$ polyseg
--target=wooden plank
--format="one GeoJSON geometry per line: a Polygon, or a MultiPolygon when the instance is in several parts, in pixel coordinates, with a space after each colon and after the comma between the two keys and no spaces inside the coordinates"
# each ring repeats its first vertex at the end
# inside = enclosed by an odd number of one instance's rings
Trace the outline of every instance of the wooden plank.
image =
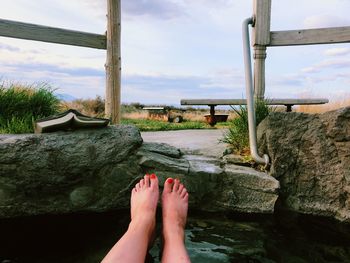
{"type": "Polygon", "coordinates": [[[255,21],[254,25],[253,30],[252,42],[253,46],[258,45],[262,45],[264,46],[269,44],[270,42],[270,28],[271,6],[271,0],[254,0],[253,7],[253,13],[255,21]]]}
{"type": "MultiPolygon", "coordinates": [[[[181,105],[209,105],[207,106],[216,105],[246,105],[246,99],[182,99],[181,101],[181,105]]],[[[320,104],[324,104],[329,102],[329,100],[324,98],[319,98],[315,99],[266,99],[266,103],[269,105],[305,105],[320,104]]]]}
{"type": "Polygon", "coordinates": [[[312,29],[300,30],[278,31],[271,31],[271,41],[269,46],[281,46],[302,45],[323,44],[342,43],[346,43],[350,42],[350,27],[335,27],[331,28],[326,28],[312,29]]]}
{"type": "Polygon", "coordinates": [[[120,0],[108,0],[107,3],[108,12],[107,17],[108,21],[107,26],[107,50],[106,73],[106,89],[105,112],[107,117],[111,119],[111,124],[119,124],[121,119],[121,52],[120,48],[121,26],[121,19],[120,0]]]}
{"type": "Polygon", "coordinates": [[[86,47],[94,48],[99,49],[106,49],[106,36],[97,34],[83,32],[45,26],[0,19],[0,36],[23,39],[39,41],[52,43],[63,44],[86,47]]]}

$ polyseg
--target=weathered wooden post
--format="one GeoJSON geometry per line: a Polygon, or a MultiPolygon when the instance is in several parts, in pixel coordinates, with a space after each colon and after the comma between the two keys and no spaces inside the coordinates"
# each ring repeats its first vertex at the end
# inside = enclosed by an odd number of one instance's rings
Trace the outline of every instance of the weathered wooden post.
{"type": "Polygon", "coordinates": [[[255,21],[253,29],[253,39],[252,43],[254,50],[254,97],[257,99],[263,99],[265,91],[265,68],[266,50],[266,46],[270,44],[270,27],[271,5],[271,0],[254,0],[254,9],[253,13],[255,21]]]}
{"type": "Polygon", "coordinates": [[[107,50],[106,73],[106,88],[105,111],[106,117],[111,119],[112,124],[116,124],[120,123],[121,115],[121,67],[120,43],[121,27],[121,11],[120,0],[107,0],[107,7],[108,11],[107,16],[107,50]]]}

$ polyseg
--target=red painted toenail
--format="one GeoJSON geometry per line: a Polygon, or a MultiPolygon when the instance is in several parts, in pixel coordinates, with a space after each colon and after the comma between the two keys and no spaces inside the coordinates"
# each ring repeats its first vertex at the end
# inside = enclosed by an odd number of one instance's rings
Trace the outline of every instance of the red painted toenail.
{"type": "Polygon", "coordinates": [[[150,175],[151,180],[152,179],[156,179],[156,175],[154,173],[150,175]]]}
{"type": "Polygon", "coordinates": [[[170,185],[171,184],[173,183],[173,179],[172,178],[168,178],[167,181],[170,185]]]}

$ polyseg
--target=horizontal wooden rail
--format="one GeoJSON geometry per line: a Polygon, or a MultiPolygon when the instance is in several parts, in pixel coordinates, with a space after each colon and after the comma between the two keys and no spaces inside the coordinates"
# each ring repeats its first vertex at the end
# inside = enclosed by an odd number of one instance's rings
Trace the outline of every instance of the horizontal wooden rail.
{"type": "Polygon", "coordinates": [[[345,43],[350,42],[350,27],[335,27],[331,28],[326,28],[312,29],[300,30],[278,31],[271,31],[270,36],[270,44],[267,46],[282,46],[303,45],[324,44],[341,43],[345,43]]]}
{"type": "MultiPolygon", "coordinates": [[[[181,105],[206,105],[210,106],[215,105],[213,106],[222,105],[246,105],[246,99],[182,99],[181,101],[181,105]]],[[[322,98],[320,99],[266,99],[266,104],[271,105],[302,105],[323,104],[327,103],[330,101],[327,99],[322,98]]]]}
{"type": "Polygon", "coordinates": [[[47,42],[51,43],[64,44],[85,47],[100,49],[106,49],[106,36],[97,34],[70,30],[39,25],[19,22],[12,21],[8,20],[0,19],[0,36],[23,39],[47,42]]]}

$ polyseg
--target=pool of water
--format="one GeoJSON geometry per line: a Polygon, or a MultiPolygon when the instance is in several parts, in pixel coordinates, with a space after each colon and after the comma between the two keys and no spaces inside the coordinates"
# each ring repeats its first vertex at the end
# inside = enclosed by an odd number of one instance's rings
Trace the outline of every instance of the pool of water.
{"type": "MultiPolygon", "coordinates": [[[[350,262],[350,227],[327,219],[291,214],[279,214],[272,216],[256,216],[218,214],[191,212],[186,230],[186,243],[192,262],[207,263],[226,262],[251,263],[260,262],[264,263],[283,262],[289,263],[324,262],[350,262]]],[[[59,216],[44,216],[6,220],[0,220],[0,263],[29,262],[63,262],[67,263],[74,262],[100,262],[103,257],[125,231],[127,227],[129,219],[128,211],[116,211],[112,213],[94,214],[86,214],[59,216]]],[[[150,251],[149,262],[160,262],[161,238],[157,238],[153,247],[150,251]]],[[[158,223],[157,233],[160,237],[161,227],[158,223]]]]}

